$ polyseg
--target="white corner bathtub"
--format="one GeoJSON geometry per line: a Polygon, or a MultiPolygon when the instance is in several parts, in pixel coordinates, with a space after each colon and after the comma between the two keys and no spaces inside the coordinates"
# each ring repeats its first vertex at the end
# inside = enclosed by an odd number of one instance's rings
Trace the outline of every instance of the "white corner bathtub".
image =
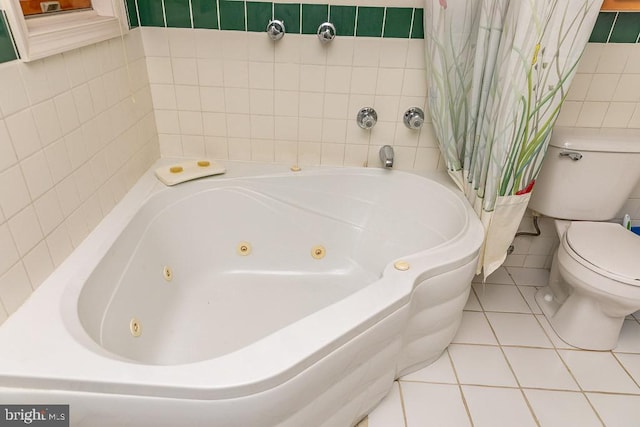
{"type": "Polygon", "coordinates": [[[215,426],[226,427],[313,426],[350,427],[367,414],[388,392],[395,378],[435,361],[452,339],[460,323],[484,234],[480,223],[461,194],[436,180],[392,170],[338,168],[282,172],[284,167],[227,162],[227,174],[166,188],[149,171],[65,262],[39,287],[23,306],[0,327],[0,403],[70,404],[71,425],[97,426],[215,426]]]}

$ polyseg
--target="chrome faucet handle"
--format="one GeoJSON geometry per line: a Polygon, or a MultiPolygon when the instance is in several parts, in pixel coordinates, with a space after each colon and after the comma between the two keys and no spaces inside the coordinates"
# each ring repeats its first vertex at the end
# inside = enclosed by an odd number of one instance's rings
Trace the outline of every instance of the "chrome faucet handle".
{"type": "Polygon", "coordinates": [[[317,33],[318,37],[322,43],[326,43],[330,42],[334,39],[336,35],[336,31],[335,27],[332,23],[326,22],[319,26],[317,33]]]}
{"type": "Polygon", "coordinates": [[[285,26],[283,21],[277,20],[271,20],[268,24],[266,30],[267,33],[272,40],[276,41],[280,39],[284,36],[285,32],[285,26]]]}
{"type": "Polygon", "coordinates": [[[424,114],[423,110],[417,107],[412,107],[405,112],[403,117],[403,121],[406,127],[410,129],[418,129],[422,127],[424,123],[424,114]]]}
{"type": "Polygon", "coordinates": [[[368,130],[374,127],[377,122],[377,113],[372,107],[366,107],[359,110],[357,117],[357,125],[363,129],[368,130]]]}

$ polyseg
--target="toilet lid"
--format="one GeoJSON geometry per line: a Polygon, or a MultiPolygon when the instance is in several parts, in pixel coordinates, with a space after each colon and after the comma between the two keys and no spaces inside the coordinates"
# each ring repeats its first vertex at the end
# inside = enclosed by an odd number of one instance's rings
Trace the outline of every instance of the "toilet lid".
{"type": "Polygon", "coordinates": [[[590,222],[573,222],[566,232],[566,240],[572,250],[585,261],[609,273],[613,276],[623,278],[628,283],[640,286],[640,237],[618,224],[612,223],[590,222]]]}

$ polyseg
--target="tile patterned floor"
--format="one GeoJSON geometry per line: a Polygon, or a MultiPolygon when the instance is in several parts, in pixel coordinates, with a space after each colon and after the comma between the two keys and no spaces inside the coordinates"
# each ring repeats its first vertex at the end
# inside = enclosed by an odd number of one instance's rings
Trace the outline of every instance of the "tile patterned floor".
{"type": "Polygon", "coordinates": [[[640,312],[628,317],[624,324],[618,347],[612,352],[599,352],[578,350],[564,343],[552,330],[534,300],[535,291],[547,282],[548,270],[506,267],[489,276],[486,284],[474,283],[470,297],[466,305],[461,326],[453,342],[438,361],[428,367],[399,379],[387,397],[358,427],[465,427],[524,427],[529,426],[570,427],[575,426],[640,427],[640,312]]]}

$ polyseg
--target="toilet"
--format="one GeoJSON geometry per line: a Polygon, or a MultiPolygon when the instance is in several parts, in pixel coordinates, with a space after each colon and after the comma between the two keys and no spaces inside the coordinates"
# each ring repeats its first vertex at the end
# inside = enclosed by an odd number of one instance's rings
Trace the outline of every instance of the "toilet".
{"type": "Polygon", "coordinates": [[[625,316],[640,310],[640,237],[616,223],[609,221],[616,217],[640,180],[640,130],[555,128],[539,175],[534,186],[529,206],[535,212],[553,218],[560,242],[552,262],[548,285],[537,291],[536,300],[555,332],[567,343],[575,347],[592,350],[609,350],[616,347],[625,316]]]}

